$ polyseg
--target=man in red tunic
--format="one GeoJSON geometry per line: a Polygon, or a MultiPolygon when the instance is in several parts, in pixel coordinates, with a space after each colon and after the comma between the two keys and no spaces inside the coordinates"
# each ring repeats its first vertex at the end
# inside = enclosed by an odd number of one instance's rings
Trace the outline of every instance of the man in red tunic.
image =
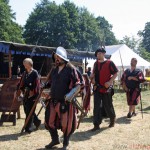
{"type": "Polygon", "coordinates": [[[97,61],[94,63],[93,72],[91,75],[91,79],[94,78],[95,78],[94,89],[94,105],[93,116],[94,116],[93,120],[94,128],[93,127],[92,131],[95,131],[101,128],[98,126],[101,124],[103,116],[103,112],[105,111],[107,115],[110,119],[110,122],[109,127],[113,127],[115,123],[115,119],[116,117],[112,101],[112,87],[111,89],[114,80],[117,76],[118,69],[117,68],[114,63],[110,60],[105,60],[105,56],[104,58],[106,52],[104,48],[99,48],[95,53],[96,58],[97,56],[97,61]]]}
{"type": "Polygon", "coordinates": [[[138,104],[140,100],[140,91],[141,93],[140,87],[140,83],[144,82],[145,81],[144,76],[141,70],[136,68],[137,63],[137,59],[136,58],[132,58],[131,61],[131,67],[130,69],[126,69],[124,73],[123,74],[121,80],[123,85],[123,81],[124,82],[127,88],[126,95],[127,93],[127,102],[129,106],[129,111],[127,115],[127,118],[131,118],[131,117],[136,115],[135,110],[135,106],[138,105],[138,104]]]}
{"type": "Polygon", "coordinates": [[[56,67],[52,69],[51,73],[50,73],[48,81],[46,85],[48,87],[49,85],[50,89],[50,97],[51,97],[45,113],[45,123],[46,129],[48,129],[50,133],[52,140],[49,145],[44,146],[48,149],[49,149],[56,145],[60,143],[58,134],[57,129],[61,129],[63,133],[64,136],[63,147],[64,150],[68,148],[69,143],[69,139],[72,133],[75,131],[76,127],[76,108],[70,103],[66,101],[65,100],[65,95],[71,91],[72,89],[81,84],[77,71],[73,66],[69,64],[69,60],[67,59],[67,55],[66,50],[62,47],[58,47],[55,52],[53,52],[52,56],[53,60],[55,63],[56,67]]]}

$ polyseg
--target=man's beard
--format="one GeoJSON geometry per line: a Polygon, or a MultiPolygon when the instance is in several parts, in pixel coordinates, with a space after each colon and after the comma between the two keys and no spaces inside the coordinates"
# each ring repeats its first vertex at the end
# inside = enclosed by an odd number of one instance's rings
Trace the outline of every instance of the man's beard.
{"type": "Polygon", "coordinates": [[[64,62],[66,61],[61,60],[63,61],[56,60],[55,62],[56,66],[61,66],[66,63],[64,62]]]}

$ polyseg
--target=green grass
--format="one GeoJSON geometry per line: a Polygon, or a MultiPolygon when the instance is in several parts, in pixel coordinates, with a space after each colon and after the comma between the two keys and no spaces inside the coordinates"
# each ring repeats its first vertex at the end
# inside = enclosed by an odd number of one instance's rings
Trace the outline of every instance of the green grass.
{"type": "MultiPolygon", "coordinates": [[[[117,109],[123,107],[123,106],[125,107],[129,106],[127,105],[126,94],[124,92],[120,91],[116,91],[113,97],[114,104],[117,109]]],[[[143,90],[141,93],[141,98],[142,102],[143,110],[144,111],[148,113],[150,113],[150,90],[143,90]]],[[[141,109],[141,104],[139,103],[136,108],[139,110],[141,109]]]]}

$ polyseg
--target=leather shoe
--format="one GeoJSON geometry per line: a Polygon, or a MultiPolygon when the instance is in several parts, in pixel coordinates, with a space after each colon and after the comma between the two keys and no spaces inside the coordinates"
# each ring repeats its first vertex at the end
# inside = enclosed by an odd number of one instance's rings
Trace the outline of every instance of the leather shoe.
{"type": "Polygon", "coordinates": [[[60,144],[60,142],[58,141],[50,141],[52,142],[45,146],[46,149],[49,149],[56,145],[60,144]]]}
{"type": "Polygon", "coordinates": [[[94,126],[94,128],[90,130],[93,132],[97,130],[100,130],[100,127],[98,126],[94,126]]]}
{"type": "Polygon", "coordinates": [[[110,128],[115,126],[115,122],[110,122],[109,127],[110,128]]]}
{"type": "Polygon", "coordinates": [[[30,129],[25,129],[25,133],[31,134],[30,133],[33,131],[30,129]]]}
{"type": "Polygon", "coordinates": [[[41,124],[41,120],[39,120],[39,122],[35,124],[36,128],[36,130],[38,130],[41,124]]]}
{"type": "Polygon", "coordinates": [[[132,116],[133,115],[129,112],[127,115],[127,118],[131,118],[132,116]]]}
{"type": "Polygon", "coordinates": [[[137,114],[134,112],[132,112],[132,116],[136,116],[137,114]]]}
{"type": "Polygon", "coordinates": [[[62,145],[64,146],[60,149],[63,150],[68,150],[68,145],[62,145]]]}
{"type": "Polygon", "coordinates": [[[115,126],[115,124],[116,118],[112,118],[114,119],[110,119],[110,123],[108,127],[110,128],[115,126]]]}

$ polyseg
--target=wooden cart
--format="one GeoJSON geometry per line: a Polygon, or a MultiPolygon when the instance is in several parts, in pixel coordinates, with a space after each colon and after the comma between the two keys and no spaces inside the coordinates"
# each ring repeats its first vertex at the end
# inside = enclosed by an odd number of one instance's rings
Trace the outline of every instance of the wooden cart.
{"type": "Polygon", "coordinates": [[[20,104],[21,103],[16,100],[12,100],[14,99],[14,93],[16,89],[17,85],[19,81],[19,79],[10,79],[6,81],[1,88],[0,95],[0,112],[2,112],[0,122],[0,126],[1,124],[2,126],[3,122],[13,122],[13,125],[16,125],[16,112],[18,112],[20,104]],[[9,117],[9,112],[11,112],[10,116],[9,117]],[[12,104],[13,102],[13,106],[12,104]]]}

